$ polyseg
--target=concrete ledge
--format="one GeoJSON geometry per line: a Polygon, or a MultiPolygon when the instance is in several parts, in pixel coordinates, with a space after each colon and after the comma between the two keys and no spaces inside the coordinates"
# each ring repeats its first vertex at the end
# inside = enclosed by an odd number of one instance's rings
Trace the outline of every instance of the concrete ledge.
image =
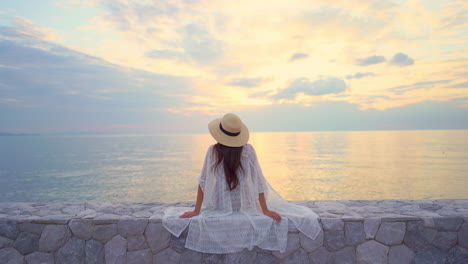
{"type": "Polygon", "coordinates": [[[171,236],[161,225],[162,211],[169,206],[193,206],[193,203],[6,203],[0,203],[0,263],[202,263],[399,263],[468,263],[468,199],[458,200],[352,200],[328,201],[299,201],[294,203],[307,206],[320,215],[320,220],[323,230],[314,241],[299,233],[291,224],[288,236],[288,247],[285,253],[267,251],[257,248],[230,254],[204,254],[189,250],[184,247],[186,231],[179,238],[171,236]]]}

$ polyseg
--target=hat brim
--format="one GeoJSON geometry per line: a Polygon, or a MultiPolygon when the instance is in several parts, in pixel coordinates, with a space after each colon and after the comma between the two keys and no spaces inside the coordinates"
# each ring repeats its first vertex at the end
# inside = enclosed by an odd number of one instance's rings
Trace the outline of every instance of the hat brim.
{"type": "Polygon", "coordinates": [[[239,147],[244,145],[248,142],[249,138],[249,131],[247,127],[246,127],[244,123],[242,123],[240,134],[236,136],[230,136],[225,134],[220,130],[219,125],[221,122],[222,118],[217,118],[209,123],[208,126],[209,131],[213,138],[218,142],[223,145],[233,147],[239,147]]]}

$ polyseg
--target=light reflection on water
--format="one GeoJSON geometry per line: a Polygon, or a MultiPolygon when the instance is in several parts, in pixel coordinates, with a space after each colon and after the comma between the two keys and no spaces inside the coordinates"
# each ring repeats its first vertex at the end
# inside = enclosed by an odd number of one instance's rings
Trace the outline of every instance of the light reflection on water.
{"type": "MultiPolygon", "coordinates": [[[[250,142],[255,148],[265,175],[273,187],[287,200],[377,199],[417,199],[468,198],[468,130],[441,130],[437,131],[365,131],[252,133],[250,142]]],[[[193,134],[189,135],[65,136],[20,136],[0,137],[0,202],[22,201],[35,202],[78,201],[113,201],[146,202],[190,201],[195,199],[197,180],[208,145],[215,143],[209,134],[193,134]]]]}

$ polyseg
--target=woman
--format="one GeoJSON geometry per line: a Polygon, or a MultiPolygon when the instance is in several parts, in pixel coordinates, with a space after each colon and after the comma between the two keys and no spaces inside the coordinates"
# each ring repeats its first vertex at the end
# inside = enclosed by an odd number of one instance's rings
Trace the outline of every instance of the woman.
{"type": "Polygon", "coordinates": [[[306,207],[295,205],[284,200],[269,184],[262,172],[254,148],[248,143],[249,131],[236,114],[229,113],[209,123],[208,127],[212,136],[218,143],[209,147],[205,159],[202,171],[198,180],[199,184],[195,208],[189,211],[184,207],[171,207],[166,210],[163,219],[163,226],[174,235],[178,237],[185,228],[189,227],[185,246],[190,249],[206,253],[232,253],[257,246],[263,249],[285,251],[287,243],[288,225],[289,220],[295,225],[297,229],[312,239],[316,238],[321,229],[316,214],[306,207]]]}

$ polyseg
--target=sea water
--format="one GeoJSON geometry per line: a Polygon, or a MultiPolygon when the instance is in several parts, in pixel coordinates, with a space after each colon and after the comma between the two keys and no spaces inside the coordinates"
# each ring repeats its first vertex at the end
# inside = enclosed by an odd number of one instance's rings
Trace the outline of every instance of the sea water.
{"type": "MultiPolygon", "coordinates": [[[[417,131],[342,131],[320,132],[265,132],[251,133],[250,143],[254,146],[264,174],[270,183],[285,199],[292,200],[384,199],[427,199],[468,198],[468,130],[421,130],[417,131]]],[[[207,149],[214,141],[209,134],[174,134],[170,135],[72,135],[0,136],[0,202],[79,202],[88,201],[161,202],[192,201],[196,198],[197,181],[207,149]]]]}

